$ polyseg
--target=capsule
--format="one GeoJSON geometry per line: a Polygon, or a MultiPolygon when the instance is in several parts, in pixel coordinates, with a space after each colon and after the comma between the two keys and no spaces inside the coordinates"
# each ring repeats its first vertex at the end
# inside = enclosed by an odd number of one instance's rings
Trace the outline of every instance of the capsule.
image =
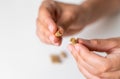
{"type": "Polygon", "coordinates": [[[73,45],[74,44],[78,43],[77,40],[78,39],[72,38],[71,37],[70,41],[73,45]]]}
{"type": "Polygon", "coordinates": [[[56,37],[61,37],[63,34],[58,30],[55,34],[56,37]]]}
{"type": "Polygon", "coordinates": [[[59,56],[57,55],[52,54],[51,57],[52,64],[53,63],[61,63],[61,60],[59,56]]]}

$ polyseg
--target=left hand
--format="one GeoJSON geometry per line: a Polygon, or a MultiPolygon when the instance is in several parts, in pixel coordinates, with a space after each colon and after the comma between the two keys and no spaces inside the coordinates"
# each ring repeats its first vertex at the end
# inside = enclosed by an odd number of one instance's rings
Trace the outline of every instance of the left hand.
{"type": "Polygon", "coordinates": [[[112,38],[110,39],[98,39],[90,40],[78,39],[78,41],[79,43],[75,45],[71,45],[71,43],[68,47],[75,59],[80,70],[87,79],[120,79],[120,38],[112,38]],[[94,51],[105,52],[107,53],[107,56],[104,57],[97,54],[96,55],[94,51]]]}
{"type": "Polygon", "coordinates": [[[85,25],[86,25],[88,24],[84,23],[86,19],[88,19],[85,14],[86,14],[86,13],[81,6],[77,5],[70,4],[58,2],[53,0],[43,0],[42,4],[39,9],[38,16],[37,20],[36,21],[37,28],[36,29],[36,33],[40,40],[45,43],[48,44],[53,45],[57,45],[57,46],[61,45],[62,41],[62,36],[60,37],[56,37],[55,34],[58,30],[63,34],[63,36],[69,36],[75,34],[79,32],[83,29],[85,25]]]}

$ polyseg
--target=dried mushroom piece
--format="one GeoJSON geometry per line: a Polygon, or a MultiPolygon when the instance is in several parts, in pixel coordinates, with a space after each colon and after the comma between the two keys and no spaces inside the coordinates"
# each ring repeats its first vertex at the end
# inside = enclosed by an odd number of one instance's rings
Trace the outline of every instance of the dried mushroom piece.
{"type": "Polygon", "coordinates": [[[52,63],[61,63],[61,60],[59,56],[57,55],[51,55],[51,59],[52,63]]]}
{"type": "Polygon", "coordinates": [[[55,34],[56,37],[61,37],[63,34],[58,30],[55,34]]]}
{"type": "Polygon", "coordinates": [[[59,54],[51,54],[50,57],[52,63],[55,64],[62,64],[60,63],[64,62],[67,57],[67,53],[64,51],[60,51],[59,54]]]}
{"type": "Polygon", "coordinates": [[[71,38],[70,41],[73,45],[74,44],[78,43],[77,39],[73,38],[71,38]]]}
{"type": "Polygon", "coordinates": [[[60,54],[61,58],[67,58],[67,55],[63,50],[60,54]]]}

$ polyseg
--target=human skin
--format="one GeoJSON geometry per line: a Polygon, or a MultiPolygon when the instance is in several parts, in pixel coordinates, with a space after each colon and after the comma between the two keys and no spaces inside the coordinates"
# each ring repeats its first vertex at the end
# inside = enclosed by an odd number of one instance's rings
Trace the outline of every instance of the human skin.
{"type": "MultiPolygon", "coordinates": [[[[81,31],[87,25],[94,22],[103,17],[106,16],[110,15],[120,10],[120,0],[87,0],[83,3],[80,5],[67,4],[65,3],[56,2],[52,0],[44,0],[42,4],[39,9],[38,15],[36,23],[37,25],[37,29],[36,31],[37,35],[41,41],[47,44],[60,46],[59,45],[63,42],[62,41],[63,36],[67,36],[75,34],[81,31]],[[64,35],[60,37],[56,37],[55,34],[59,29],[63,34],[64,35]]],[[[120,38],[113,38],[109,39],[103,40],[98,39],[97,41],[95,40],[85,40],[79,39],[79,44],[74,45],[76,46],[70,45],[69,44],[69,49],[72,53],[77,62],[78,66],[80,70],[84,75],[87,79],[120,79],[120,55],[120,38]],[[102,51],[107,53],[108,54],[106,57],[102,57],[98,55],[94,54],[93,50],[94,51],[102,51]],[[111,49],[111,51],[108,51],[108,49],[111,49]],[[77,49],[74,48],[76,47],[77,49]],[[100,40],[100,44],[99,42],[100,40]]]]}
{"type": "Polygon", "coordinates": [[[71,4],[62,3],[51,0],[44,0],[42,3],[42,4],[39,9],[38,16],[36,22],[37,27],[36,32],[37,35],[41,41],[47,44],[55,45],[59,46],[62,42],[62,40],[63,36],[67,36],[75,34],[79,32],[87,25],[94,22],[100,18],[114,13],[115,12],[119,11],[120,5],[120,0],[87,0],[83,3],[79,5],[75,5],[71,4]],[[55,34],[59,29],[63,34],[64,35],[60,37],[56,37],[55,34]]]}
{"type": "Polygon", "coordinates": [[[79,69],[87,79],[120,79],[120,37],[118,38],[102,39],[96,39],[88,40],[82,39],[78,39],[78,44],[74,45],[70,44],[68,47],[76,61],[79,69]],[[104,57],[99,55],[95,53],[95,51],[100,52],[105,52],[108,54],[104,57]]]}

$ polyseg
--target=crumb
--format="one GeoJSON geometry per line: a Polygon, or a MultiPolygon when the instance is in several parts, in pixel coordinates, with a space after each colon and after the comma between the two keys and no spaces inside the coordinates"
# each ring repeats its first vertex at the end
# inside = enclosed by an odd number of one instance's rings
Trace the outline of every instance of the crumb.
{"type": "Polygon", "coordinates": [[[71,38],[70,41],[72,44],[76,44],[77,43],[77,39],[73,38],[71,38]]]}
{"type": "Polygon", "coordinates": [[[67,55],[63,50],[60,54],[61,57],[63,58],[67,58],[67,55]]]}
{"type": "Polygon", "coordinates": [[[51,57],[52,64],[53,63],[61,63],[61,60],[59,56],[57,55],[52,54],[51,57]]]}

